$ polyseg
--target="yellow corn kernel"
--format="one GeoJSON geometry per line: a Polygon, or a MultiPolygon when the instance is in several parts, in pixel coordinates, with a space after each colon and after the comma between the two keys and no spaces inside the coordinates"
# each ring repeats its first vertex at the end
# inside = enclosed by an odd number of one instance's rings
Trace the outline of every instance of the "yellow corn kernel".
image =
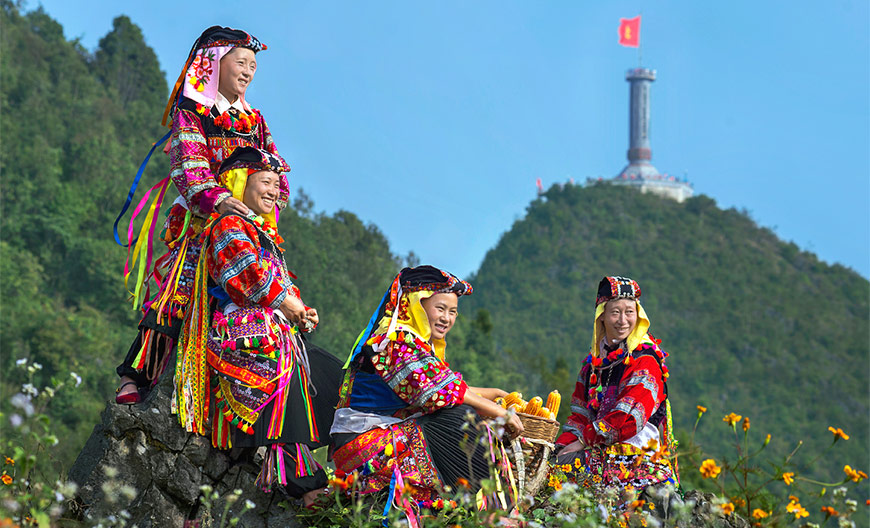
{"type": "Polygon", "coordinates": [[[493,402],[497,404],[503,408],[507,408],[507,404],[505,398],[501,397],[497,397],[493,402]]]}
{"type": "Polygon", "coordinates": [[[537,415],[538,410],[541,408],[543,402],[541,397],[536,396],[529,401],[525,408],[524,413],[532,415],[537,415]]]}
{"type": "Polygon", "coordinates": [[[554,390],[548,395],[546,407],[554,414],[558,414],[559,407],[561,402],[561,396],[558,390],[554,390]]]}

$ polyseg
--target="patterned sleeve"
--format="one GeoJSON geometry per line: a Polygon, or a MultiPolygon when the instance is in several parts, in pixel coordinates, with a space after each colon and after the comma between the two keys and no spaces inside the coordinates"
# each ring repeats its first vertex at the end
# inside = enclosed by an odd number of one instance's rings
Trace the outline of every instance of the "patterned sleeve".
{"type": "Polygon", "coordinates": [[[227,293],[232,301],[239,306],[254,304],[275,309],[279,307],[287,294],[276,275],[260,257],[257,231],[255,227],[238,216],[232,215],[219,219],[212,228],[207,257],[207,262],[210,275],[227,293]]]}
{"type": "MultiPolygon", "coordinates": [[[[262,138],[263,149],[275,155],[279,155],[271,134],[265,120],[258,111],[259,124],[262,131],[261,139],[262,138]]],[[[276,205],[280,210],[286,207],[288,200],[290,191],[288,178],[286,173],[282,173],[279,185],[279,197],[276,205]]]]}
{"type": "Polygon", "coordinates": [[[647,354],[633,360],[630,366],[626,368],[620,381],[617,403],[609,413],[596,419],[581,430],[585,442],[589,445],[603,444],[608,445],[626,441],[640,432],[665,398],[662,370],[655,358],[647,354]]]}
{"type": "Polygon", "coordinates": [[[194,110],[179,108],[173,120],[170,148],[171,170],[170,175],[179,192],[185,199],[192,213],[204,217],[214,212],[216,205],[231,195],[229,191],[218,185],[209,165],[210,155],[200,117],[194,110]]]}
{"type": "Polygon", "coordinates": [[[557,439],[555,443],[563,446],[571,443],[583,436],[582,432],[591,422],[592,416],[586,405],[587,402],[585,381],[588,368],[587,364],[580,370],[571,401],[571,412],[563,428],[563,432],[557,439]]]}
{"type": "Polygon", "coordinates": [[[375,353],[371,358],[375,370],[399,398],[425,414],[444,408],[456,406],[463,403],[467,385],[459,373],[451,370],[446,363],[436,357],[429,349],[428,345],[409,333],[404,334],[400,332],[397,340],[390,341],[383,351],[375,353]]]}

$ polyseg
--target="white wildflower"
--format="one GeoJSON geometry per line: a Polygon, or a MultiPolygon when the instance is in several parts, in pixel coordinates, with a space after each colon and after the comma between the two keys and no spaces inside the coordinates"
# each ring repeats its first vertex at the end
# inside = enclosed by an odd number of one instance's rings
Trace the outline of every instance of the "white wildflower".
{"type": "Polygon", "coordinates": [[[27,416],[31,416],[34,412],[34,408],[31,402],[31,397],[21,393],[17,393],[10,398],[10,402],[13,406],[23,410],[27,416]]]}
{"type": "Polygon", "coordinates": [[[245,508],[248,509],[252,509],[256,506],[254,502],[249,499],[246,499],[245,504],[245,508]]]}
{"type": "Polygon", "coordinates": [[[44,393],[48,395],[49,398],[53,398],[55,394],[55,390],[53,388],[49,387],[45,387],[44,392],[44,393]]]}
{"type": "Polygon", "coordinates": [[[75,372],[70,372],[71,377],[75,380],[75,386],[78,387],[82,382],[82,378],[75,372]]]}
{"type": "Polygon", "coordinates": [[[18,366],[22,366],[26,364],[27,363],[27,359],[25,358],[21,358],[15,361],[17,367],[18,366]]]}
{"type": "Polygon", "coordinates": [[[22,385],[22,392],[26,395],[33,397],[34,397],[38,396],[39,392],[38,391],[33,384],[29,383],[25,383],[27,384],[22,385]]]}
{"type": "Polygon", "coordinates": [[[18,428],[21,424],[23,420],[22,419],[20,415],[16,414],[12,414],[10,417],[10,421],[11,425],[15,428],[18,428]]]}

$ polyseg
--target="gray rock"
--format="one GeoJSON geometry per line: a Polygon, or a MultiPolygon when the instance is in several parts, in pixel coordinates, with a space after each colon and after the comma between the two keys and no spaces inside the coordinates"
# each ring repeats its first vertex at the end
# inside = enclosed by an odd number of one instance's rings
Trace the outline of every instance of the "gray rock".
{"type": "Polygon", "coordinates": [[[281,508],[271,495],[263,493],[254,484],[259,468],[251,464],[235,464],[229,453],[213,449],[209,438],[186,433],[169,412],[172,387],[171,365],[158,385],[143,403],[131,406],[122,406],[109,402],[80,454],[69,472],[69,477],[79,485],[77,496],[68,513],[68,517],[88,522],[119,515],[123,511],[129,514],[128,525],[136,525],[140,528],[180,528],[191,514],[201,519],[203,527],[217,526],[226,504],[226,496],[236,489],[242,489],[242,494],[229,508],[228,519],[238,515],[247,499],[258,505],[242,515],[238,526],[248,528],[297,527],[292,509],[281,508]],[[210,511],[199,506],[200,488],[202,484],[211,484],[220,496],[210,511]],[[124,492],[135,489],[134,497],[124,492]]]}

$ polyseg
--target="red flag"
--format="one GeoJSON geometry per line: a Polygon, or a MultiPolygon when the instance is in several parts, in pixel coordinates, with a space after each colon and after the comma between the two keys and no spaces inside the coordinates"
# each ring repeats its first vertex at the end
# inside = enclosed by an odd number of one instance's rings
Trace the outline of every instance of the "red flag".
{"type": "Polygon", "coordinates": [[[540,178],[537,178],[536,181],[536,186],[539,194],[543,193],[543,189],[542,182],[540,178]]]}
{"type": "Polygon", "coordinates": [[[620,18],[619,35],[619,44],[628,47],[639,47],[639,42],[640,30],[641,16],[630,19],[620,18]]]}

